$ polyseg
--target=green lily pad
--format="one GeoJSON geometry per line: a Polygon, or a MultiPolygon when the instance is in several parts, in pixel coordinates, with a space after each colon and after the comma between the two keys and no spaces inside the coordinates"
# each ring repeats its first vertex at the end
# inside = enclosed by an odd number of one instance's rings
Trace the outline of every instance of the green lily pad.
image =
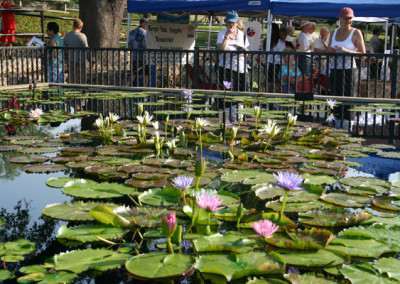
{"type": "Polygon", "coordinates": [[[14,278],[15,276],[14,272],[6,270],[2,269],[4,270],[0,270],[0,281],[3,281],[14,278]]]}
{"type": "Polygon", "coordinates": [[[32,273],[22,277],[17,278],[18,283],[26,283],[37,282],[40,284],[56,284],[71,283],[77,276],[77,274],[75,273],[70,272],[66,271],[55,271],[57,272],[45,273],[32,273]]]}
{"type": "Polygon", "coordinates": [[[273,184],[269,183],[265,183],[263,184],[259,184],[255,185],[251,188],[255,193],[256,196],[262,200],[268,199],[272,199],[279,196],[284,196],[285,192],[286,191],[282,188],[273,184]]]}
{"type": "Polygon", "coordinates": [[[375,258],[379,256],[383,253],[392,251],[393,245],[377,241],[373,239],[348,238],[344,238],[340,237],[341,238],[337,238],[328,245],[327,248],[341,251],[354,257],[369,257],[375,258]]]}
{"type": "Polygon", "coordinates": [[[394,227],[400,227],[400,218],[396,217],[383,217],[373,216],[373,217],[368,219],[361,222],[361,225],[383,225],[387,228],[394,227]]]}
{"type": "Polygon", "coordinates": [[[255,178],[258,176],[268,176],[270,175],[266,173],[261,171],[255,170],[242,170],[240,171],[236,171],[226,174],[224,174],[221,178],[222,181],[229,182],[242,182],[246,179],[250,179],[255,178]]]}
{"type": "Polygon", "coordinates": [[[151,180],[138,180],[133,178],[125,181],[125,183],[133,186],[139,189],[162,188],[171,184],[167,179],[151,180]]]}
{"type": "Polygon", "coordinates": [[[387,275],[390,279],[400,281],[400,274],[399,270],[400,260],[395,258],[380,258],[374,262],[373,267],[378,270],[381,274],[383,274],[387,275]]]}
{"type": "Polygon", "coordinates": [[[299,213],[299,217],[298,222],[308,225],[312,226],[327,227],[347,227],[359,224],[364,221],[369,219],[373,216],[364,212],[355,213],[348,210],[336,208],[321,210],[319,209],[304,213],[299,213]]]}
{"type": "MultiPolygon", "coordinates": [[[[326,209],[334,207],[328,203],[319,201],[317,200],[318,201],[306,202],[286,203],[285,208],[285,212],[288,213],[295,213],[306,212],[315,209],[321,208],[326,209]]],[[[273,201],[271,202],[267,202],[265,206],[277,212],[280,212],[282,207],[282,203],[273,201]]]]}
{"type": "Polygon", "coordinates": [[[350,261],[350,256],[345,253],[340,251],[327,249],[309,250],[300,250],[282,249],[278,249],[277,253],[278,252],[283,259],[287,265],[302,267],[328,267],[337,266],[346,263],[350,261]]]}
{"type": "Polygon", "coordinates": [[[247,238],[247,236],[239,232],[234,232],[230,231],[223,235],[219,234],[215,234],[210,236],[202,236],[193,241],[194,246],[197,252],[208,252],[229,251],[239,253],[245,253],[250,252],[256,247],[263,248],[265,245],[264,241],[257,238],[247,238]]]}
{"type": "Polygon", "coordinates": [[[363,208],[367,205],[365,204],[371,200],[368,197],[355,195],[354,195],[339,193],[330,193],[322,196],[321,199],[324,201],[345,207],[358,208],[363,208]]]}
{"type": "Polygon", "coordinates": [[[328,184],[332,184],[338,181],[338,178],[333,176],[325,175],[317,175],[305,173],[306,174],[301,174],[302,178],[304,179],[304,183],[306,184],[319,185],[328,184]]]}
{"type": "Polygon", "coordinates": [[[34,164],[47,162],[50,158],[46,156],[19,156],[15,157],[11,157],[7,160],[12,163],[23,164],[34,164]]]}
{"type": "Polygon", "coordinates": [[[129,254],[121,253],[112,250],[102,249],[96,249],[88,248],[84,250],[77,250],[55,255],[54,257],[55,267],[56,270],[64,270],[73,272],[78,273],[91,269],[100,271],[104,271],[115,268],[119,266],[123,265],[130,256],[129,254]]]}
{"type": "Polygon", "coordinates": [[[58,151],[58,149],[54,147],[31,147],[27,148],[23,148],[18,151],[27,154],[31,154],[48,153],[53,153],[58,151]]]}
{"type": "Polygon", "coordinates": [[[89,221],[94,220],[89,213],[91,209],[97,206],[106,206],[112,209],[117,208],[119,205],[111,203],[87,202],[83,202],[79,202],[69,203],[66,202],[62,204],[54,204],[46,206],[42,211],[43,214],[49,217],[57,219],[72,221],[74,220],[79,221],[89,221]]]}
{"type": "Polygon", "coordinates": [[[391,198],[392,197],[382,196],[378,196],[380,197],[376,197],[372,198],[372,204],[377,207],[387,210],[389,210],[399,212],[400,210],[400,205],[396,199],[396,201],[391,198]]]}
{"type": "Polygon", "coordinates": [[[265,241],[270,244],[280,248],[284,248],[306,250],[321,249],[331,242],[335,238],[330,231],[313,228],[310,230],[306,229],[293,232],[287,231],[284,233],[279,233],[273,234],[271,238],[266,238],[265,241]]]}
{"type": "Polygon", "coordinates": [[[316,275],[314,274],[308,273],[304,274],[293,273],[289,274],[284,274],[285,279],[289,280],[292,284],[328,284],[337,283],[339,282],[335,279],[331,279],[321,276],[316,275]]]}
{"type": "Polygon", "coordinates": [[[182,191],[178,190],[173,187],[167,187],[163,189],[158,188],[150,189],[147,191],[139,195],[139,201],[145,204],[147,204],[157,206],[161,205],[166,206],[173,205],[179,203],[182,197],[182,191]]]}
{"type": "Polygon", "coordinates": [[[20,272],[25,274],[40,273],[46,273],[47,271],[47,269],[42,265],[31,265],[29,266],[21,267],[20,272]]]}
{"type": "Polygon", "coordinates": [[[400,249],[400,231],[392,229],[380,228],[381,227],[373,228],[356,227],[352,227],[339,233],[339,237],[350,238],[363,238],[372,239],[389,244],[395,245],[396,247],[400,249]]]}
{"type": "Polygon", "coordinates": [[[390,182],[381,179],[369,177],[348,177],[350,178],[345,178],[341,179],[341,183],[345,184],[346,185],[354,187],[358,187],[375,191],[377,193],[382,193],[386,192],[391,189],[390,188],[391,186],[390,182]]]}
{"type": "Polygon", "coordinates": [[[232,253],[228,254],[216,253],[209,253],[199,256],[198,260],[196,264],[196,269],[203,273],[210,273],[224,276],[227,281],[241,278],[250,275],[265,275],[279,273],[283,273],[283,263],[277,254],[268,254],[264,252],[248,252],[250,253],[238,254],[232,253]]]}
{"type": "MultiPolygon", "coordinates": [[[[48,187],[60,188],[64,187],[68,182],[72,181],[81,180],[78,178],[71,178],[65,177],[62,177],[58,178],[50,178],[46,181],[46,185],[50,186],[48,187]]],[[[86,180],[87,183],[91,182],[91,180],[86,180]]],[[[95,183],[94,180],[93,183],[95,183]]]]}
{"type": "Polygon", "coordinates": [[[81,179],[77,180],[71,181],[64,186],[62,190],[65,194],[78,197],[85,198],[93,198],[97,199],[104,198],[111,198],[120,197],[124,195],[136,195],[136,190],[132,187],[124,184],[116,183],[107,183],[109,182],[98,183],[90,180],[81,179]]]}
{"type": "Polygon", "coordinates": [[[125,234],[125,230],[121,228],[103,225],[91,224],[86,225],[81,225],[69,228],[64,225],[60,227],[57,233],[57,239],[62,243],[69,246],[76,246],[81,245],[85,243],[92,242],[99,242],[100,240],[98,237],[105,239],[112,239],[116,238],[121,237],[125,234]]]}
{"type": "Polygon", "coordinates": [[[141,254],[133,257],[126,261],[125,266],[128,271],[130,276],[136,279],[145,281],[146,280],[156,280],[179,279],[191,276],[194,272],[193,266],[194,267],[196,260],[193,256],[182,254],[171,254],[163,252],[156,253],[141,254]]]}
{"type": "Polygon", "coordinates": [[[56,164],[42,164],[38,165],[29,165],[25,166],[22,168],[20,169],[28,173],[51,173],[60,171],[64,171],[68,169],[68,168],[62,165],[56,164]]]}
{"type": "MultiPolygon", "coordinates": [[[[309,184],[304,186],[304,190],[297,190],[289,191],[287,198],[287,202],[291,203],[294,202],[307,202],[316,200],[323,194],[324,190],[321,186],[317,186],[309,184]]],[[[283,197],[281,197],[280,199],[281,203],[283,201],[283,197]]]]}
{"type": "Polygon", "coordinates": [[[398,282],[389,279],[380,274],[376,271],[369,265],[361,264],[351,264],[345,265],[340,269],[340,271],[344,277],[350,281],[355,284],[363,284],[367,283],[382,284],[392,284],[398,282]]]}
{"type": "Polygon", "coordinates": [[[24,255],[31,253],[35,250],[35,244],[25,239],[19,239],[13,242],[1,243],[0,244],[0,252],[1,260],[5,262],[18,262],[24,260],[24,255]]]}

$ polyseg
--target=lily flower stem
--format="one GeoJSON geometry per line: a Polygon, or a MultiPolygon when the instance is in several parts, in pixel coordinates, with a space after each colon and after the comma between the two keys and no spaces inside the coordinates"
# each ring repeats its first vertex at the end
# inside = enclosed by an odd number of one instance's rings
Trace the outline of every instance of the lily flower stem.
{"type": "Polygon", "coordinates": [[[223,143],[227,142],[226,141],[226,88],[224,92],[223,103],[223,143]]]}
{"type": "Polygon", "coordinates": [[[187,204],[185,196],[185,191],[183,190],[182,192],[184,205],[186,206],[187,204]]]}
{"type": "Polygon", "coordinates": [[[174,253],[172,246],[171,239],[172,238],[167,238],[167,249],[170,253],[174,253]]]}
{"type": "Polygon", "coordinates": [[[201,127],[199,130],[199,135],[200,149],[200,153],[201,157],[200,155],[201,158],[203,156],[202,147],[202,140],[201,131],[201,127]]]}
{"type": "Polygon", "coordinates": [[[266,139],[268,134],[267,135],[267,132],[265,136],[260,144],[259,150],[260,148],[261,150],[263,143],[264,143],[266,139]]]}
{"type": "Polygon", "coordinates": [[[288,194],[288,192],[289,191],[285,190],[285,193],[282,205],[281,211],[279,217],[279,221],[283,215],[284,211],[287,198],[288,194]]]}
{"type": "Polygon", "coordinates": [[[167,139],[168,133],[168,123],[166,123],[165,128],[165,139],[167,139]]]}
{"type": "Polygon", "coordinates": [[[209,212],[208,215],[208,224],[210,227],[211,223],[211,212],[209,212]]]}
{"type": "Polygon", "coordinates": [[[268,141],[266,146],[265,147],[264,152],[266,152],[268,147],[270,144],[272,137],[270,137],[268,141]]]}
{"type": "Polygon", "coordinates": [[[196,176],[196,178],[195,191],[198,192],[199,187],[200,177],[198,176],[196,176]]]}

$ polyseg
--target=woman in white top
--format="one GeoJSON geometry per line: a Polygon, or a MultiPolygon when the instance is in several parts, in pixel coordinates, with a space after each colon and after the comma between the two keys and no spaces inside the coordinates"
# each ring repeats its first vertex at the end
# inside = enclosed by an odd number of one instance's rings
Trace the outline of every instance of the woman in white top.
{"type": "MultiPolygon", "coordinates": [[[[239,90],[244,91],[246,86],[246,78],[245,69],[247,68],[244,53],[236,54],[238,53],[228,53],[220,55],[218,72],[219,74],[219,84],[223,90],[223,81],[228,81],[232,83],[232,88],[235,90],[239,90]]],[[[226,17],[225,21],[227,28],[218,33],[217,44],[218,50],[233,51],[244,51],[248,50],[250,44],[244,32],[238,29],[238,25],[239,15],[234,11],[229,11],[226,17]]]]}
{"type": "MultiPolygon", "coordinates": [[[[355,28],[351,27],[354,16],[354,12],[351,8],[345,7],[339,12],[340,27],[333,32],[330,37],[328,47],[328,51],[334,53],[365,53],[365,47],[361,31],[355,28]]],[[[346,56],[333,56],[330,61],[330,66],[331,87],[332,95],[341,96],[354,96],[354,86],[353,88],[357,73],[357,67],[354,57],[346,56]]]]}

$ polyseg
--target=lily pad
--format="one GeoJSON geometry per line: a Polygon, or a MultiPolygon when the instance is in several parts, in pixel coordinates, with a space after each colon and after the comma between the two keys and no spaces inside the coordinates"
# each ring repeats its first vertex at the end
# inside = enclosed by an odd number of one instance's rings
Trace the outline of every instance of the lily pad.
{"type": "Polygon", "coordinates": [[[86,225],[81,225],[69,228],[64,225],[59,228],[57,234],[57,239],[62,243],[69,246],[76,246],[81,245],[85,243],[92,242],[98,242],[101,240],[97,237],[101,237],[103,239],[112,239],[116,238],[121,237],[125,234],[125,230],[121,228],[111,226],[92,224],[86,225]]]}
{"type": "Polygon", "coordinates": [[[1,271],[0,269],[0,281],[3,281],[14,278],[15,276],[14,272],[7,270],[2,269],[1,271]]]}
{"type": "Polygon", "coordinates": [[[343,276],[350,281],[355,284],[375,283],[378,284],[391,284],[399,281],[394,281],[385,277],[374,270],[371,266],[362,264],[351,264],[349,265],[344,265],[340,270],[343,276]]]}
{"type": "Polygon", "coordinates": [[[239,227],[245,229],[252,229],[251,224],[257,221],[266,219],[278,225],[279,225],[280,230],[288,230],[297,228],[297,225],[287,217],[285,216],[281,216],[281,218],[279,213],[269,212],[268,213],[264,213],[255,215],[248,217],[244,217],[242,221],[244,222],[239,225],[239,227]]]}
{"type": "Polygon", "coordinates": [[[0,252],[1,260],[4,262],[17,262],[25,260],[23,255],[24,255],[32,253],[35,249],[35,244],[25,239],[19,239],[13,242],[1,243],[0,244],[0,252]]]}
{"type": "Polygon", "coordinates": [[[167,187],[163,189],[158,188],[150,189],[147,191],[139,195],[139,201],[145,204],[147,204],[157,206],[161,205],[166,206],[177,204],[179,203],[182,197],[182,191],[176,189],[172,187],[167,187]]]}
{"type": "Polygon", "coordinates": [[[15,157],[12,157],[7,160],[12,163],[23,164],[34,164],[47,162],[50,158],[46,156],[19,156],[15,157]]]}
{"type": "Polygon", "coordinates": [[[289,280],[292,284],[330,284],[337,283],[339,282],[335,279],[331,279],[321,276],[316,275],[314,274],[308,273],[304,274],[293,273],[289,274],[284,274],[285,279],[289,280]]]}
{"type": "Polygon", "coordinates": [[[97,206],[105,206],[109,207],[113,209],[118,207],[119,205],[111,203],[88,202],[84,202],[80,201],[81,202],[68,203],[66,202],[62,204],[54,204],[46,206],[41,212],[45,215],[57,219],[73,221],[73,220],[80,221],[85,221],[94,220],[89,213],[91,209],[97,206]]]}
{"type": "Polygon", "coordinates": [[[390,279],[398,281],[400,281],[400,274],[399,270],[400,264],[400,260],[395,258],[380,258],[374,262],[373,267],[378,270],[381,274],[383,274],[387,275],[390,279]]]}
{"type": "Polygon", "coordinates": [[[365,204],[371,200],[368,197],[355,195],[346,194],[338,193],[330,193],[322,196],[321,199],[327,202],[335,204],[340,206],[354,208],[363,208],[367,205],[365,204]]]}
{"type": "Polygon", "coordinates": [[[393,245],[377,241],[373,239],[348,238],[344,238],[340,237],[341,238],[337,238],[328,245],[327,248],[341,251],[354,257],[360,257],[375,258],[379,256],[383,253],[392,251],[393,245]]]}
{"type": "MultiPolygon", "coordinates": [[[[317,200],[318,201],[308,202],[307,202],[286,203],[285,208],[285,212],[288,213],[295,213],[306,212],[314,209],[323,208],[327,209],[328,208],[332,208],[333,206],[328,203],[319,201],[317,200]]],[[[271,209],[279,213],[282,207],[282,203],[273,201],[274,202],[267,202],[265,205],[266,207],[271,209]]]]}
{"type": "Polygon", "coordinates": [[[51,173],[60,171],[64,171],[68,169],[68,168],[62,165],[56,164],[42,164],[38,165],[29,165],[25,166],[22,168],[20,169],[28,173],[51,173]]]}
{"type": "Polygon", "coordinates": [[[70,272],[66,271],[53,271],[55,272],[45,273],[32,273],[22,277],[17,278],[18,283],[26,283],[37,282],[40,284],[56,284],[71,283],[77,276],[77,274],[75,273],[70,272]]]}
{"type": "Polygon", "coordinates": [[[318,174],[320,175],[308,174],[306,173],[301,175],[304,180],[305,185],[306,184],[319,185],[328,184],[332,184],[338,181],[338,178],[333,176],[318,174]]]}
{"type": "Polygon", "coordinates": [[[265,275],[279,273],[283,273],[283,263],[279,257],[279,255],[271,253],[271,255],[264,252],[248,252],[250,253],[238,254],[232,253],[228,254],[216,253],[209,253],[199,256],[198,260],[196,264],[196,269],[203,273],[210,273],[224,276],[227,281],[241,278],[250,275],[265,275]]]}
{"type": "Polygon", "coordinates": [[[369,219],[372,217],[370,214],[363,212],[355,213],[348,210],[336,208],[322,210],[318,209],[305,213],[299,213],[299,218],[298,220],[300,223],[312,226],[327,227],[347,227],[359,224],[364,221],[369,219]]]}
{"type": "Polygon", "coordinates": [[[340,251],[327,249],[309,250],[300,250],[282,249],[278,249],[277,253],[278,252],[283,259],[287,265],[302,267],[328,267],[337,266],[346,263],[350,261],[350,256],[345,253],[340,251]]]}
{"type": "Polygon", "coordinates": [[[55,255],[54,257],[55,267],[56,270],[64,270],[73,272],[78,273],[91,269],[100,271],[104,271],[115,268],[119,266],[123,265],[130,256],[130,254],[120,253],[112,250],[102,249],[96,249],[88,248],[84,250],[77,250],[55,255]]]}
{"type": "Polygon", "coordinates": [[[153,253],[141,254],[133,257],[126,261],[125,266],[128,271],[130,276],[136,279],[145,281],[146,280],[169,280],[185,278],[191,276],[194,272],[194,267],[196,260],[193,256],[182,254],[171,254],[163,252],[159,252],[157,253],[153,253]]]}
{"type": "Polygon", "coordinates": [[[341,183],[345,184],[346,185],[354,187],[358,187],[375,191],[377,193],[382,193],[387,192],[389,189],[390,191],[391,183],[389,182],[381,179],[369,177],[348,177],[350,178],[345,178],[341,179],[341,183]]]}
{"type": "MultiPolygon", "coordinates": [[[[50,178],[46,181],[46,185],[50,186],[48,187],[61,188],[67,184],[68,182],[72,181],[81,180],[78,178],[71,178],[65,177],[62,177],[58,178],[50,178]]],[[[92,180],[86,180],[87,184],[88,183],[92,180]]],[[[94,180],[93,183],[95,183],[94,180]]]]}

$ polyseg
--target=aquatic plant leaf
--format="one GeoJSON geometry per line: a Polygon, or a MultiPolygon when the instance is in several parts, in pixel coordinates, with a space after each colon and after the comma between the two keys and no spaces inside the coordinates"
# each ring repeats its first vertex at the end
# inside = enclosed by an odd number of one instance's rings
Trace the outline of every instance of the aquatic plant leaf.
{"type": "Polygon", "coordinates": [[[158,188],[148,189],[150,190],[146,191],[139,195],[139,201],[145,204],[147,204],[157,206],[167,206],[177,204],[179,203],[182,197],[182,191],[178,190],[173,187],[167,187],[162,189],[158,188]]]}
{"type": "Polygon", "coordinates": [[[357,284],[373,283],[376,284],[387,284],[396,283],[398,282],[387,278],[380,274],[369,265],[367,264],[350,264],[348,265],[344,265],[340,270],[341,274],[352,283],[357,284]]]}
{"type": "Polygon", "coordinates": [[[265,241],[270,244],[280,248],[307,250],[320,249],[324,247],[332,241],[335,237],[330,231],[321,229],[312,228],[311,230],[306,229],[293,232],[285,231],[287,232],[273,234],[271,238],[266,238],[265,241]]]}
{"type": "Polygon", "coordinates": [[[179,279],[191,276],[194,272],[194,265],[196,261],[195,257],[189,255],[177,253],[178,254],[172,254],[165,252],[158,252],[154,253],[150,253],[134,256],[126,261],[125,266],[128,271],[130,276],[136,279],[145,281],[146,280],[168,280],[179,279]]]}
{"type": "Polygon", "coordinates": [[[23,267],[19,270],[20,272],[25,274],[38,273],[45,273],[47,272],[47,268],[46,268],[42,265],[29,265],[31,266],[27,266],[23,267]]]}
{"type": "Polygon", "coordinates": [[[295,266],[300,267],[328,267],[337,266],[346,263],[350,261],[350,255],[340,251],[323,248],[325,249],[311,250],[302,250],[282,249],[278,249],[277,251],[283,259],[287,265],[295,266]]]}
{"type": "Polygon", "coordinates": [[[320,198],[324,201],[335,204],[340,206],[354,208],[363,208],[367,205],[365,204],[371,200],[369,198],[365,196],[353,195],[342,193],[328,193],[330,194],[325,194],[320,198]]]}
{"type": "Polygon", "coordinates": [[[132,178],[127,180],[126,179],[125,183],[133,186],[139,189],[161,188],[171,184],[171,182],[170,181],[166,179],[162,179],[144,180],[140,180],[132,178]]]}
{"type": "Polygon", "coordinates": [[[18,156],[14,157],[11,157],[7,160],[12,163],[23,164],[34,164],[47,162],[50,158],[46,156],[18,156]]]}
{"type": "Polygon", "coordinates": [[[18,151],[22,149],[22,147],[18,145],[0,145],[0,152],[7,152],[18,151]]]}
{"type": "Polygon", "coordinates": [[[389,182],[381,179],[369,177],[347,177],[349,178],[344,178],[340,180],[340,182],[346,185],[353,187],[358,187],[375,191],[377,193],[382,193],[387,192],[389,189],[390,191],[391,183],[389,182]]]}
{"type": "Polygon", "coordinates": [[[245,180],[246,179],[256,178],[258,176],[267,176],[271,175],[262,171],[254,170],[239,170],[230,173],[224,174],[221,178],[222,181],[229,182],[241,182],[245,180]]]}
{"type": "MultiPolygon", "coordinates": [[[[234,222],[238,220],[237,211],[238,213],[238,208],[239,204],[236,204],[232,205],[232,204],[228,206],[230,207],[226,207],[220,210],[216,211],[213,212],[213,215],[216,219],[226,221],[234,222]]],[[[244,208],[243,211],[243,215],[245,216],[255,212],[256,210],[255,208],[249,209],[244,208]]]]}
{"type": "Polygon", "coordinates": [[[251,187],[252,191],[254,191],[256,196],[262,200],[268,199],[272,199],[279,196],[284,196],[285,192],[286,191],[282,188],[273,184],[269,183],[265,183],[261,184],[258,184],[251,187]]]}
{"type": "Polygon", "coordinates": [[[383,225],[387,228],[396,227],[400,227],[400,218],[396,217],[384,217],[372,216],[372,217],[368,219],[361,222],[361,225],[383,225]]]}
{"type": "Polygon", "coordinates": [[[113,183],[105,182],[99,183],[84,179],[78,179],[80,180],[69,181],[62,189],[63,193],[73,196],[84,198],[96,198],[94,199],[120,197],[124,195],[136,195],[137,191],[132,187],[124,184],[118,183],[113,183]]]}
{"type": "Polygon", "coordinates": [[[297,228],[297,225],[287,217],[285,216],[281,216],[281,218],[279,213],[269,212],[268,213],[264,213],[255,215],[248,217],[244,217],[242,220],[243,223],[239,224],[239,227],[245,229],[252,229],[251,226],[252,223],[261,220],[266,219],[278,225],[280,230],[288,230],[297,228]]]}
{"type": "Polygon", "coordinates": [[[388,210],[399,212],[400,210],[400,204],[397,203],[399,202],[394,200],[390,197],[384,196],[377,196],[372,198],[372,204],[377,207],[388,210]]]}
{"type": "Polygon", "coordinates": [[[327,246],[327,248],[341,251],[346,253],[354,257],[371,257],[375,258],[379,256],[383,253],[393,251],[393,245],[371,239],[366,239],[354,238],[356,239],[348,238],[338,237],[327,246]]]}
{"type": "Polygon", "coordinates": [[[204,273],[209,273],[221,275],[225,277],[227,281],[241,278],[250,275],[264,275],[278,273],[283,273],[283,263],[276,261],[274,257],[264,252],[255,251],[241,254],[232,253],[228,254],[218,253],[207,253],[199,256],[195,268],[204,273]]]}
{"type": "Polygon", "coordinates": [[[0,243],[0,252],[1,260],[5,262],[18,262],[24,260],[24,255],[28,254],[34,251],[35,249],[35,244],[32,242],[25,239],[17,239],[16,241],[4,243],[0,243]]]}
{"type": "Polygon", "coordinates": [[[64,171],[68,169],[68,168],[62,165],[58,164],[41,164],[37,165],[29,165],[25,166],[22,168],[20,169],[28,173],[51,173],[60,171],[64,171]]]}
{"type": "Polygon", "coordinates": [[[284,275],[285,279],[289,280],[292,284],[327,284],[340,283],[344,283],[342,282],[338,282],[338,280],[334,279],[330,279],[323,276],[319,276],[314,274],[309,273],[303,274],[293,273],[289,273],[291,274],[286,274],[284,275]]]}
{"type": "MultiPolygon", "coordinates": [[[[307,202],[287,203],[286,202],[285,208],[285,212],[288,213],[295,213],[306,212],[314,209],[323,208],[325,209],[334,207],[329,203],[318,201],[307,202]]],[[[273,202],[267,202],[265,206],[277,212],[280,212],[282,206],[282,202],[271,201],[273,202]]]]}
{"type": "Polygon", "coordinates": [[[400,250],[400,231],[397,229],[388,229],[380,227],[374,228],[368,227],[370,228],[360,227],[352,227],[340,232],[338,236],[345,238],[363,238],[372,239],[389,244],[396,245],[396,250],[400,250]]]}
{"type": "Polygon", "coordinates": [[[166,208],[142,207],[126,207],[122,206],[114,209],[113,210],[115,214],[124,218],[127,220],[131,220],[131,222],[135,221],[138,226],[145,227],[153,228],[161,226],[161,222],[164,217],[172,212],[166,208]]]}
{"type": "Polygon", "coordinates": [[[391,279],[395,280],[400,281],[400,273],[399,269],[400,265],[400,260],[395,258],[380,258],[374,262],[373,267],[378,270],[381,274],[385,274],[391,279]]]}
{"type": "Polygon", "coordinates": [[[14,272],[7,270],[2,269],[1,271],[0,269],[0,281],[5,281],[5,280],[14,278],[15,276],[14,272]]]}
{"type": "MultiPolygon", "coordinates": [[[[287,284],[287,282],[279,279],[269,278],[263,278],[265,277],[257,278],[255,277],[247,281],[246,284],[287,284]]],[[[223,284],[227,280],[223,279],[224,282],[222,282],[223,284]]],[[[216,280],[215,283],[217,283],[216,280]]],[[[209,275],[211,275],[210,273],[209,275]]]]}
{"type": "Polygon", "coordinates": [[[156,173],[152,172],[154,173],[139,173],[132,175],[133,178],[139,180],[155,180],[166,179],[170,177],[172,175],[168,174],[156,173]]]}
{"type": "Polygon", "coordinates": [[[276,180],[274,176],[270,173],[264,173],[254,177],[250,177],[243,180],[243,184],[249,185],[253,185],[270,182],[275,182],[276,180]]]}
{"type": "Polygon", "coordinates": [[[389,151],[381,151],[377,153],[378,156],[386,158],[396,159],[400,159],[400,154],[399,152],[389,151]]]}
{"type": "MultiPolygon", "coordinates": [[[[80,178],[72,178],[64,177],[56,178],[52,177],[54,178],[50,178],[46,181],[46,185],[50,186],[48,187],[61,188],[67,184],[68,182],[73,181],[80,180],[80,178]]],[[[87,179],[86,178],[86,182],[89,183],[91,182],[95,183],[97,182],[87,179]]]]}
{"type": "Polygon", "coordinates": [[[48,153],[53,153],[58,151],[58,149],[54,147],[28,147],[30,148],[25,148],[19,149],[19,153],[20,152],[27,154],[31,154],[48,153]]]}
{"type": "Polygon", "coordinates": [[[253,251],[254,247],[263,248],[265,245],[264,241],[259,238],[249,238],[244,234],[239,232],[229,231],[223,235],[218,233],[210,236],[201,236],[193,241],[194,246],[197,252],[208,252],[229,251],[237,253],[245,253],[253,251]]]}
{"type": "Polygon", "coordinates": [[[61,204],[57,204],[47,205],[42,211],[43,214],[49,217],[57,219],[66,220],[73,221],[71,220],[81,221],[85,221],[94,220],[89,213],[91,209],[97,206],[106,206],[112,209],[117,208],[119,205],[111,203],[89,202],[86,202],[78,201],[80,202],[68,203],[66,202],[61,204]]]}
{"type": "Polygon", "coordinates": [[[86,225],[80,225],[72,227],[68,227],[64,225],[59,228],[56,236],[58,241],[65,245],[70,246],[78,246],[90,242],[97,242],[101,241],[96,237],[100,237],[104,239],[114,239],[120,237],[124,235],[126,231],[124,229],[112,226],[92,224],[86,225]]]}
{"type": "Polygon", "coordinates": [[[104,271],[115,268],[124,264],[126,260],[130,257],[130,254],[120,253],[112,250],[102,249],[96,249],[88,248],[84,250],[76,250],[68,252],[61,254],[57,254],[54,256],[55,268],[57,270],[64,270],[73,272],[78,273],[91,269],[100,271],[104,271]]]}
{"type": "Polygon", "coordinates": [[[311,174],[305,173],[300,175],[303,177],[305,185],[306,184],[319,185],[328,184],[332,184],[338,181],[338,178],[324,174],[311,174]]]}
{"type": "Polygon", "coordinates": [[[308,225],[312,226],[327,227],[347,227],[359,224],[364,221],[369,219],[373,216],[365,212],[361,212],[355,213],[345,209],[333,208],[332,209],[320,210],[321,209],[314,210],[304,213],[299,213],[299,217],[298,222],[308,225]]]}
{"type": "MultiPolygon", "coordinates": [[[[313,184],[308,184],[304,186],[304,190],[295,190],[289,191],[287,198],[287,202],[305,202],[317,200],[323,194],[324,190],[321,186],[311,185],[313,184]]],[[[281,203],[283,201],[283,197],[281,197],[280,199],[281,203]]]]}

